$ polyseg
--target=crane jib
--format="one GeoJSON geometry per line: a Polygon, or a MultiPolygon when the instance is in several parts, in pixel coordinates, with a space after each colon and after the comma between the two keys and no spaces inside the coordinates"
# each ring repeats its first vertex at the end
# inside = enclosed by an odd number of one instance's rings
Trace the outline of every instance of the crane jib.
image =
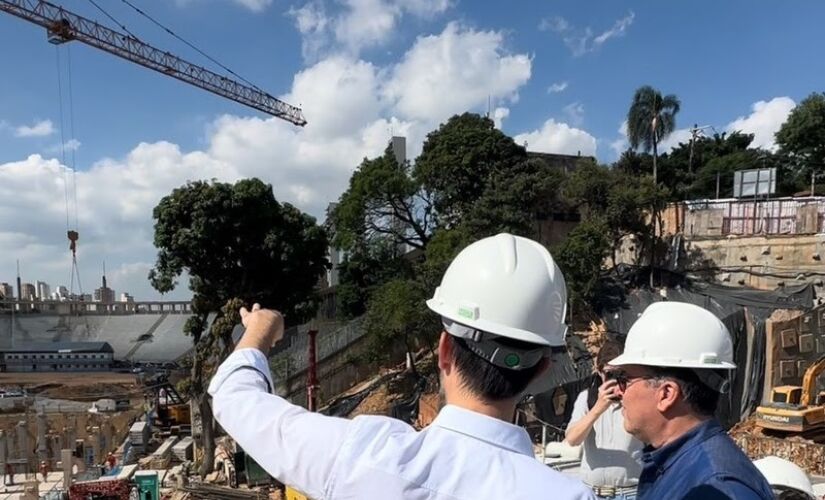
{"type": "Polygon", "coordinates": [[[302,110],[256,88],[231,79],[154,47],[130,35],[116,31],[50,3],[40,0],[0,0],[0,12],[6,12],[48,29],[49,42],[57,44],[75,40],[177,79],[262,112],[282,119],[299,126],[307,125],[302,110]]]}

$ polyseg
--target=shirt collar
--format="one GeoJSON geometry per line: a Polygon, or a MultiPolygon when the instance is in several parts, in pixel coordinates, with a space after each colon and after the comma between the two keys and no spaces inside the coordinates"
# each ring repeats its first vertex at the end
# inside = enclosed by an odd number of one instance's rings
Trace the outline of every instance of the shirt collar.
{"type": "Polygon", "coordinates": [[[431,425],[435,426],[485,441],[496,446],[510,450],[523,455],[533,456],[533,447],[528,434],[523,428],[501,420],[453,405],[447,405],[441,409],[431,425]]]}
{"type": "Polygon", "coordinates": [[[700,444],[709,438],[724,431],[715,419],[711,419],[696,426],[692,429],[672,442],[658,449],[656,449],[649,445],[644,448],[643,460],[646,464],[655,466],[662,472],[668,468],[682,455],[692,448],[700,444]]]}

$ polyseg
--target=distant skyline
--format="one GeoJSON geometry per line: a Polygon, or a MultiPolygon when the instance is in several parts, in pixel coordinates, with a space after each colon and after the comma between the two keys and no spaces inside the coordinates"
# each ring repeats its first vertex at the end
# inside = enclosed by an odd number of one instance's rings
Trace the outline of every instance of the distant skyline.
{"type": "MultiPolygon", "coordinates": [[[[392,134],[407,136],[410,160],[416,156],[426,135],[455,112],[489,112],[499,128],[534,151],[591,155],[610,163],[627,147],[625,117],[635,88],[648,84],[682,99],[676,132],[663,143],[663,151],[686,139],[693,124],[756,134],[755,146],[774,148],[773,136],[796,103],[814,91],[824,91],[825,63],[818,50],[825,44],[824,2],[758,3],[744,1],[675,3],[665,2],[522,1],[514,5],[491,1],[441,0],[178,0],[166,2],[139,0],[135,4],[253,83],[303,109],[309,125],[301,129],[73,41],[56,47],[47,43],[44,29],[0,13],[0,67],[5,68],[0,84],[0,276],[15,276],[15,260],[19,258],[25,274],[53,284],[67,281],[71,268],[66,229],[79,230],[78,256],[84,289],[99,280],[101,262],[106,260],[113,288],[132,290],[137,300],[163,298],[146,280],[156,258],[151,213],[160,198],[188,180],[213,179],[230,182],[254,175],[272,184],[278,201],[290,202],[318,218],[346,187],[350,175],[364,157],[380,155],[392,134]]],[[[213,64],[119,2],[105,2],[109,14],[148,43],[214,69],[213,64]]],[[[59,2],[69,9],[113,27],[113,23],[88,2],[59,2]]],[[[185,280],[166,299],[189,298],[185,280]]]]}

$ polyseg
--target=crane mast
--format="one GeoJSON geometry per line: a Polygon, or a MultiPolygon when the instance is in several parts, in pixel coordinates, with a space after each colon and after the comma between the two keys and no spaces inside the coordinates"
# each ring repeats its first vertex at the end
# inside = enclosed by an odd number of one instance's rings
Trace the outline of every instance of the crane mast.
{"type": "Polygon", "coordinates": [[[132,36],[106,27],[51,3],[41,0],[0,0],[0,12],[5,12],[45,28],[50,43],[59,44],[75,40],[86,44],[132,62],[273,116],[280,118],[298,126],[303,126],[307,123],[300,108],[289,104],[259,89],[234,80],[187,61],[170,53],[156,48],[132,36]]]}

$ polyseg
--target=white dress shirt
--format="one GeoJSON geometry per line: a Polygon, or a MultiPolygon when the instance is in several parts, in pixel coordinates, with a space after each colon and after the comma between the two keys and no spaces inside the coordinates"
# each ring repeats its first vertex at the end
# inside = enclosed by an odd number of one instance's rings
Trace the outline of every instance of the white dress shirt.
{"type": "Polygon", "coordinates": [[[548,468],[534,458],[531,441],[524,429],[503,421],[454,406],[446,406],[428,428],[419,432],[400,420],[382,416],[360,416],[351,420],[312,413],[269,392],[273,385],[266,357],[257,349],[241,349],[232,354],[219,368],[209,386],[215,418],[250,456],[276,479],[301,491],[313,499],[381,499],[448,500],[594,499],[592,491],[579,481],[548,468]]]}
{"type": "MultiPolygon", "coordinates": [[[[617,486],[626,487],[638,484],[641,468],[643,443],[627,433],[624,427],[624,419],[621,407],[616,404],[612,404],[595,422],[592,429],[584,440],[582,448],[583,452],[581,465],[582,479],[588,484],[598,486],[617,486]]],[[[585,389],[577,397],[568,427],[582,419],[589,411],[587,397],[589,392],[585,389]]]]}

